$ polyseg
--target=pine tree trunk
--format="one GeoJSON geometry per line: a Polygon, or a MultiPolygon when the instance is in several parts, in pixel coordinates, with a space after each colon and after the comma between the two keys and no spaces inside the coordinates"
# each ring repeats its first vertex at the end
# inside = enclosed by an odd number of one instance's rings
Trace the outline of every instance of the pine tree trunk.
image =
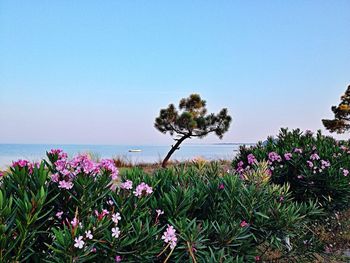
{"type": "Polygon", "coordinates": [[[185,135],[179,139],[176,143],[176,144],[172,146],[172,147],[164,159],[162,163],[162,167],[165,168],[166,168],[168,160],[169,160],[171,156],[175,151],[179,149],[179,145],[186,139],[190,137],[189,135],[185,135]]]}

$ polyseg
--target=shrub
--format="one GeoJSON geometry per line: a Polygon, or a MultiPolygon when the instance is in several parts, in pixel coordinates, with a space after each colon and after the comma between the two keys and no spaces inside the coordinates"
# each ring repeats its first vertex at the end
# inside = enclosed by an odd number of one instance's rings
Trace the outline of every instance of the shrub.
{"type": "Polygon", "coordinates": [[[338,141],[333,138],[322,135],[320,131],[314,136],[309,130],[303,133],[298,129],[291,131],[282,128],[276,139],[269,137],[265,143],[260,142],[256,145],[251,147],[241,147],[239,153],[233,162],[233,166],[237,172],[242,176],[254,166],[256,162],[264,161],[268,163],[271,175],[270,180],[272,183],[280,185],[289,184],[294,198],[299,201],[312,200],[316,200],[324,207],[328,210],[339,209],[343,208],[348,205],[350,195],[349,178],[348,174],[350,169],[350,156],[349,143],[344,141],[338,141]]]}
{"type": "Polygon", "coordinates": [[[321,213],[314,202],[297,203],[292,200],[287,186],[266,185],[265,180],[254,180],[247,182],[220,170],[217,164],[181,166],[171,169],[157,171],[153,174],[148,174],[139,169],[127,169],[120,173],[111,160],[92,161],[87,155],[81,155],[69,160],[66,154],[58,150],[54,150],[48,153],[48,160],[35,165],[25,161],[16,162],[2,178],[0,192],[0,240],[1,244],[0,261],[37,262],[166,262],[249,262],[262,260],[266,248],[277,249],[285,255],[293,255],[306,253],[300,243],[307,233],[307,226],[310,220],[321,213]]]}

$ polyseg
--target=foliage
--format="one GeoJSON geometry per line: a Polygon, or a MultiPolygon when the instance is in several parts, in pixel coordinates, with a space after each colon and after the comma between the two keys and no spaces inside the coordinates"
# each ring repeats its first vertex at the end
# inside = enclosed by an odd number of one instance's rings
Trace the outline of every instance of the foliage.
{"type": "Polygon", "coordinates": [[[287,186],[268,185],[264,180],[244,181],[233,175],[222,171],[217,164],[178,166],[172,169],[160,170],[151,175],[139,169],[129,169],[120,174],[111,160],[92,161],[87,155],[78,156],[70,160],[60,151],[55,150],[48,153],[49,161],[36,165],[26,162],[16,162],[11,169],[1,178],[0,205],[0,262],[16,261],[21,262],[156,262],[246,262],[259,261],[264,258],[265,248],[277,249],[285,255],[307,254],[300,240],[308,234],[307,226],[312,219],[322,214],[314,202],[296,203],[292,199],[287,186]]]}
{"type": "Polygon", "coordinates": [[[174,139],[176,142],[168,153],[163,162],[162,166],[165,167],[169,159],[174,152],[179,149],[179,146],[184,140],[195,137],[202,138],[210,133],[214,133],[221,139],[224,133],[228,131],[231,121],[231,117],[229,116],[226,108],[222,109],[218,114],[207,114],[206,101],[201,99],[200,95],[196,94],[192,94],[187,98],[180,99],[179,108],[179,112],[173,104],[171,104],[165,109],[161,109],[159,115],[155,120],[155,128],[164,134],[169,132],[171,136],[176,135],[179,137],[174,139]]]}
{"type": "Polygon", "coordinates": [[[349,85],[344,95],[341,96],[341,101],[339,105],[337,106],[332,106],[331,109],[334,114],[334,118],[335,119],[331,120],[326,119],[322,120],[323,124],[326,128],[328,130],[331,132],[343,133],[349,130],[350,130],[350,85],[349,85]]]}
{"type": "Polygon", "coordinates": [[[314,136],[309,130],[303,133],[298,129],[291,131],[282,128],[277,138],[269,137],[265,143],[260,142],[256,145],[251,147],[241,147],[238,154],[233,162],[233,166],[242,177],[254,167],[256,162],[267,161],[271,175],[270,182],[281,185],[288,183],[295,199],[299,201],[312,200],[317,201],[328,210],[340,209],[348,205],[350,194],[349,180],[350,158],[349,142],[341,141],[337,141],[333,138],[322,135],[320,131],[314,136]]]}

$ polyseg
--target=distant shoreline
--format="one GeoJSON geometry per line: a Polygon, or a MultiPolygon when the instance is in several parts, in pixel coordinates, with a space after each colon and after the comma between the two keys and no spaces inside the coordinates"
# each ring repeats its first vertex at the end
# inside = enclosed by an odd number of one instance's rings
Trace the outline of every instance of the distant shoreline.
{"type": "Polygon", "coordinates": [[[254,145],[257,143],[213,143],[210,145],[254,145]]]}
{"type": "MultiPolygon", "coordinates": [[[[72,157],[80,153],[89,153],[98,158],[107,158],[122,159],[128,163],[153,163],[161,161],[169,151],[170,145],[158,146],[134,145],[63,145],[41,144],[0,144],[0,169],[19,159],[25,159],[31,161],[39,161],[46,156],[46,152],[50,150],[59,148],[66,152],[71,157],[72,157]],[[130,152],[130,149],[140,149],[140,152],[130,152]]],[[[209,160],[227,159],[232,160],[236,154],[241,144],[227,144],[185,144],[181,146],[179,151],[176,151],[172,157],[173,160],[184,161],[199,157],[209,160]]]]}

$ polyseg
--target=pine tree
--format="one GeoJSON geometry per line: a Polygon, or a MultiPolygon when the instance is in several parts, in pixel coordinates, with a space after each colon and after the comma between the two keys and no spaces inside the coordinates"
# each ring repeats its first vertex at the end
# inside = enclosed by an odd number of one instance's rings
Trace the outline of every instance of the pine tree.
{"type": "Polygon", "coordinates": [[[229,116],[226,108],[222,109],[218,114],[207,114],[206,101],[201,99],[200,95],[196,94],[192,94],[187,98],[181,99],[179,105],[179,112],[173,104],[171,104],[165,109],[161,109],[159,115],[155,120],[155,128],[165,134],[169,132],[171,136],[177,136],[173,139],[177,142],[171,148],[162,163],[162,167],[166,167],[168,161],[173,153],[178,150],[181,143],[185,140],[195,137],[202,138],[213,132],[221,139],[222,139],[224,133],[228,131],[232,118],[229,116]]]}
{"type": "Polygon", "coordinates": [[[322,120],[323,124],[328,131],[332,132],[343,133],[349,130],[350,130],[350,85],[349,85],[345,93],[341,98],[341,103],[337,106],[332,106],[331,109],[334,114],[334,119],[332,120],[328,120],[326,119],[322,120]]]}

